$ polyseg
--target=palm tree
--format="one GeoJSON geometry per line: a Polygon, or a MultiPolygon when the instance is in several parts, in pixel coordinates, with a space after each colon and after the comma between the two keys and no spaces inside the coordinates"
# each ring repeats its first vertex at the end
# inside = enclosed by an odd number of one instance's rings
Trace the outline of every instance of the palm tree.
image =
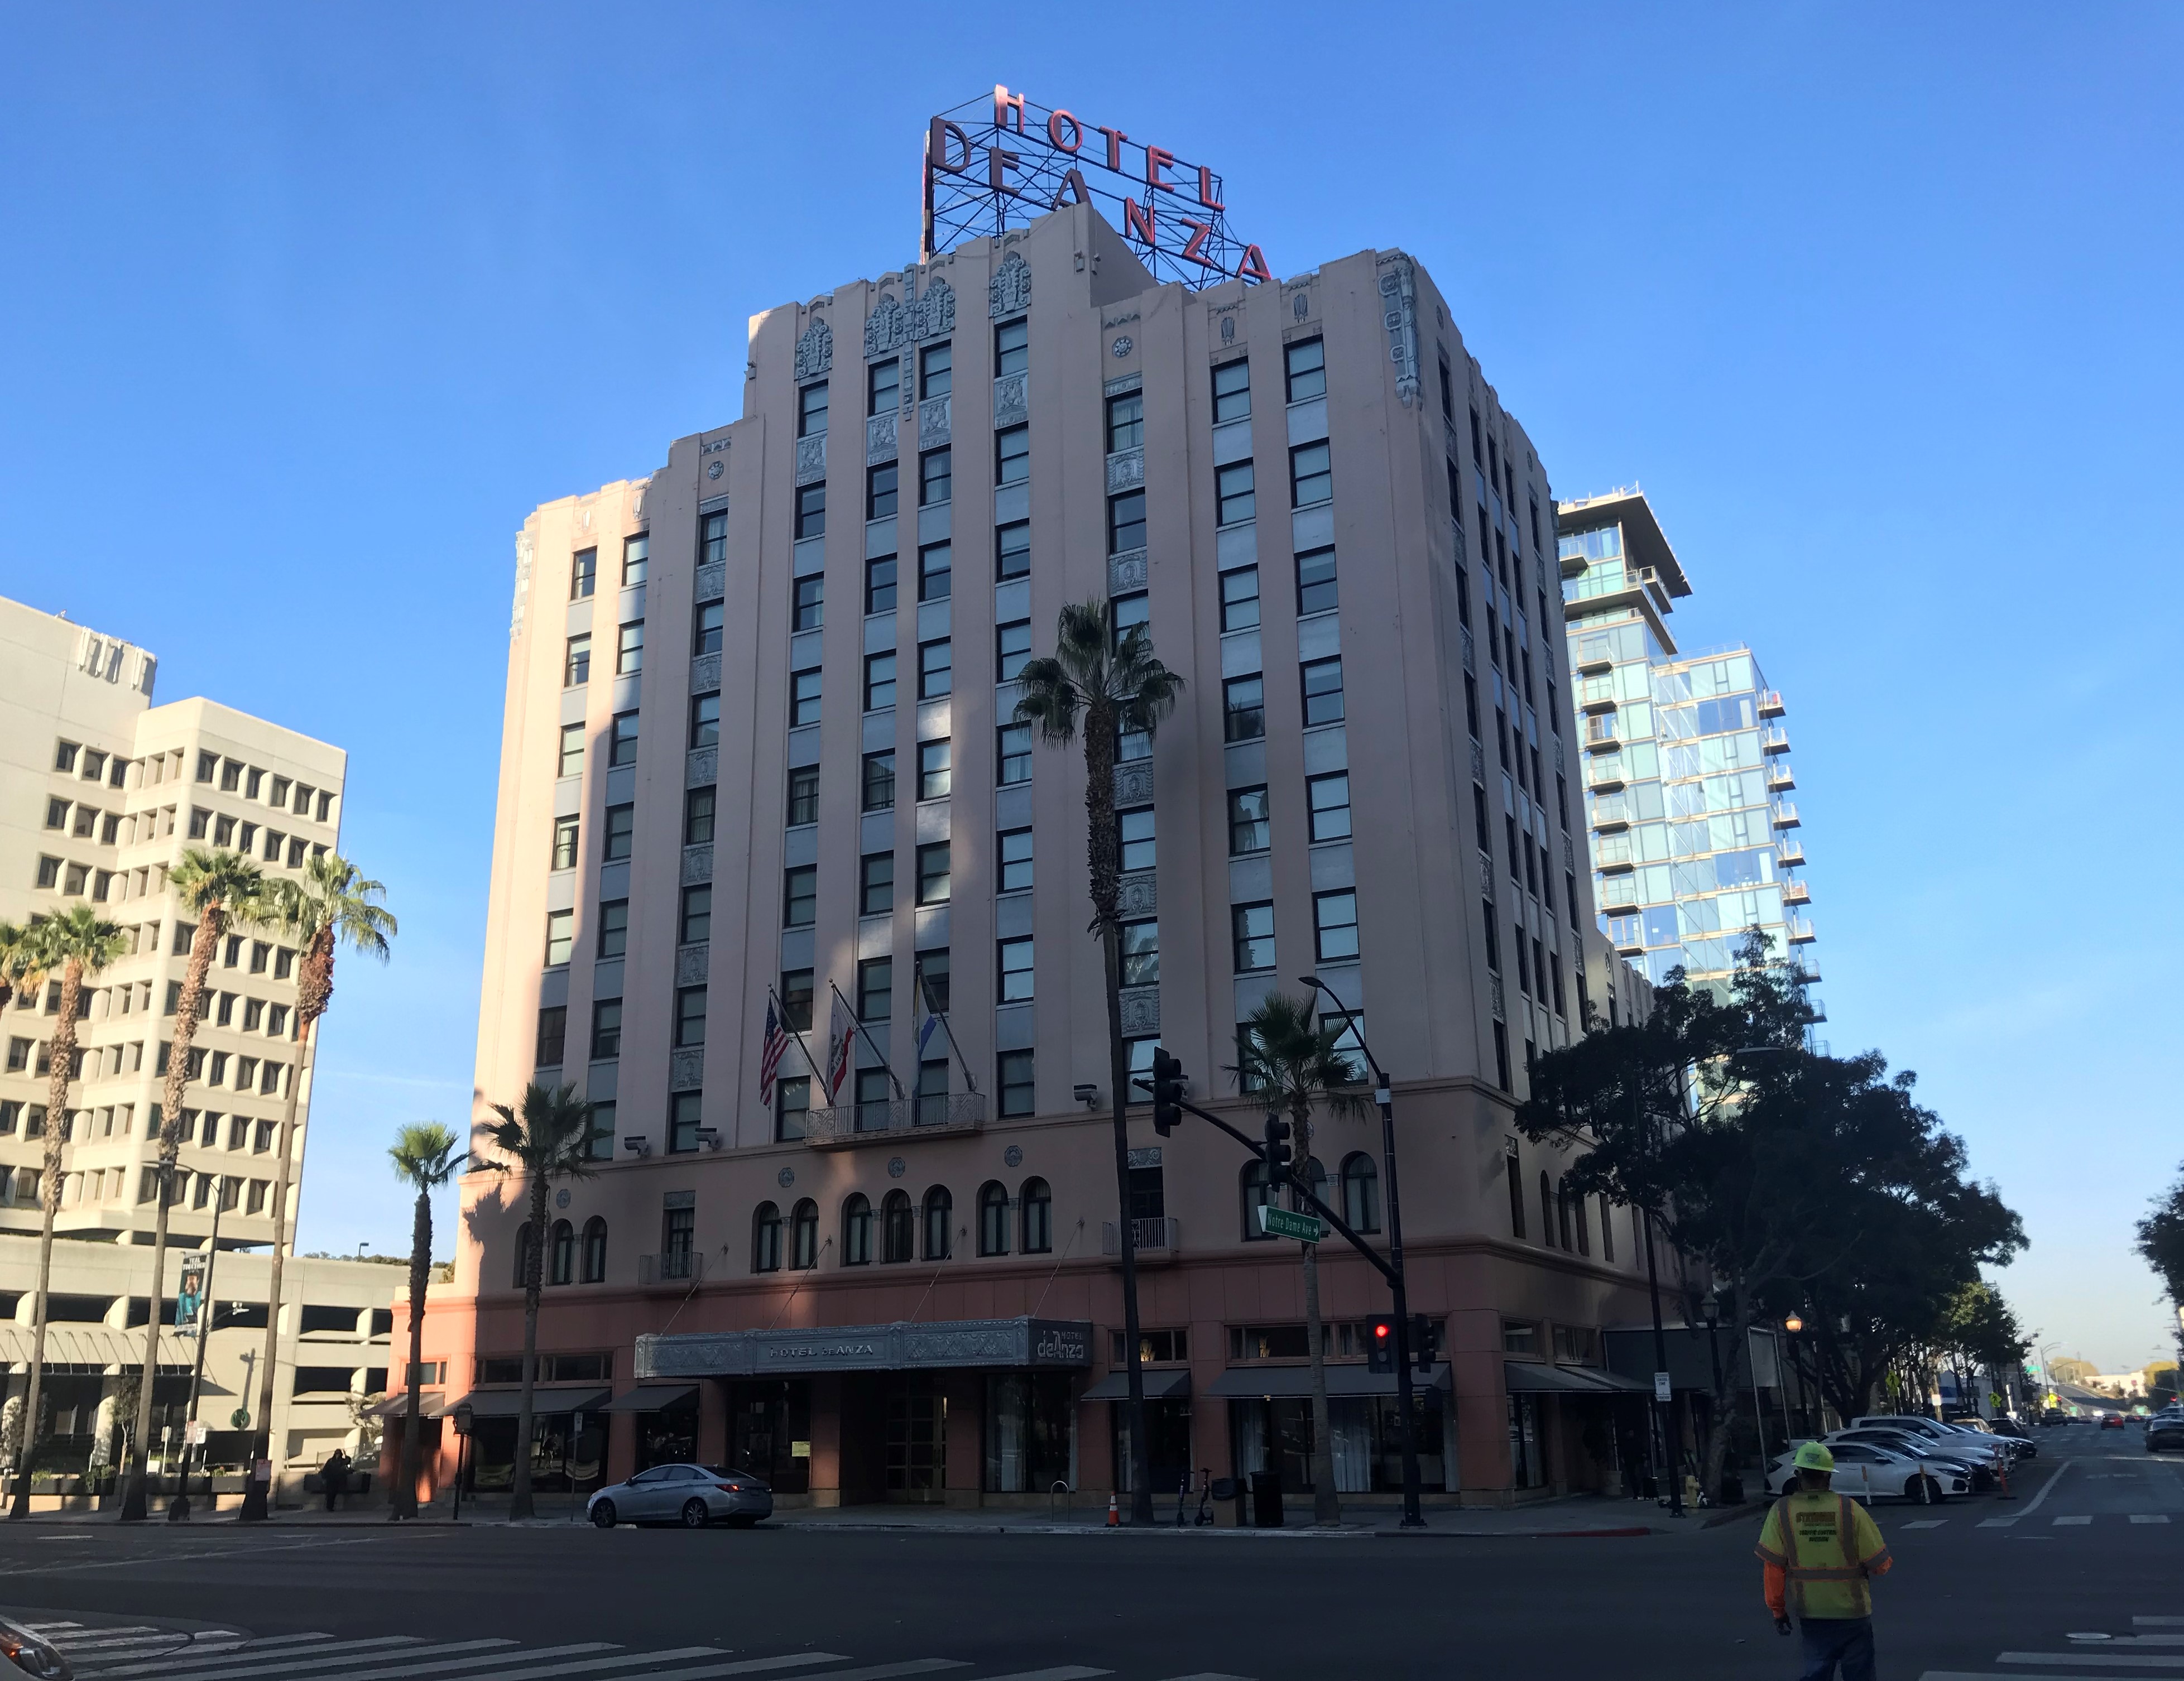
{"type": "Polygon", "coordinates": [[[1144,626],[1134,626],[1118,639],[1112,638],[1106,604],[1093,600],[1066,604],[1058,616],[1056,654],[1028,661],[1022,669],[1015,721],[1036,726],[1043,741],[1065,748],[1081,737],[1085,768],[1089,887],[1095,915],[1090,930],[1100,939],[1103,953],[1128,1366],[1133,1523],[1150,1526],[1154,1521],[1145,1425],[1134,1231],[1130,1217],[1127,1118],[1128,1067],[1122,1027],[1118,838],[1115,806],[1115,762],[1119,737],[1125,732],[1151,737],[1178,702],[1184,681],[1158,661],[1144,626]]]}
{"type": "MultiPolygon", "coordinates": [[[[1359,1077],[1355,1066],[1338,1047],[1346,1028],[1315,1023],[1310,1002],[1269,992],[1246,1020],[1239,1043],[1238,1082],[1245,1091],[1260,1093],[1270,1110],[1286,1110],[1294,1127],[1296,1172],[1307,1178],[1312,1161],[1312,1115],[1317,1104],[1342,1116],[1363,1113],[1364,1101],[1351,1090],[1359,1077]]],[[[1338,1525],[1340,1516],[1333,1467],[1331,1428],[1323,1356],[1316,1244],[1301,1244],[1308,1345],[1311,1361],[1313,1436],[1312,1461],[1316,1523],[1338,1525]]]]}
{"type": "MultiPolygon", "coordinates": [[[[384,962],[398,924],[382,906],[383,885],[361,877],[352,865],[335,853],[315,854],[304,865],[301,879],[276,877],[265,888],[261,921],[299,950],[295,1032],[298,1058],[286,1093],[271,1206],[274,1230],[270,1269],[265,1349],[259,1367],[259,1401],[252,1461],[269,1459],[281,1314],[284,1253],[298,1102],[314,1056],[314,1027],[330,1005],[336,951],[340,943],[384,962]]],[[[247,1479],[239,1521],[259,1521],[267,1517],[271,1483],[247,1479]]]]}
{"type": "Polygon", "coordinates": [[[31,1467],[35,1450],[49,1294],[55,1218],[61,1199],[63,1149],[70,1136],[67,1090],[76,1070],[78,1023],[84,1007],[83,982],[122,956],[129,942],[117,924],[102,920],[89,905],[77,905],[58,916],[40,921],[16,941],[19,966],[26,962],[43,971],[61,971],[61,995],[51,1043],[41,1187],[42,1226],[31,1350],[20,1454],[11,1517],[28,1515],[31,1467]]]}
{"type": "Polygon", "coordinates": [[[448,1183],[466,1160],[454,1132],[437,1123],[426,1122],[403,1126],[388,1153],[398,1180],[416,1190],[410,1272],[410,1339],[406,1406],[398,1481],[393,1493],[393,1517],[396,1521],[415,1517],[420,1448],[421,1330],[426,1305],[432,1242],[432,1194],[448,1183]]]}
{"type": "Polygon", "coordinates": [[[525,1326],[521,1400],[517,1423],[510,1517],[511,1522],[532,1517],[531,1455],[537,1338],[549,1185],[556,1179],[588,1177],[593,1105],[577,1096],[573,1083],[549,1088],[533,1083],[526,1088],[518,1111],[501,1104],[491,1106],[499,1122],[479,1127],[500,1159],[479,1158],[479,1165],[491,1170],[521,1173],[528,1177],[529,1222],[522,1261],[525,1293],[525,1326]]]}
{"type": "Polygon", "coordinates": [[[36,923],[27,928],[0,920],[0,1008],[3,1008],[18,992],[32,995],[45,980],[45,971],[36,942],[36,923]]]}
{"type": "Polygon", "coordinates": [[[182,1112],[194,1037],[203,1006],[205,978],[214,954],[231,926],[255,926],[260,919],[266,879],[257,865],[237,852],[190,848],[168,878],[185,911],[197,918],[189,959],[176,1003],[174,1036],[168,1053],[157,1142],[155,1219],[145,1353],[133,1434],[123,1487],[120,1517],[123,1522],[140,1521],[147,1516],[147,1462],[162,1313],[164,1260],[182,1112]]]}

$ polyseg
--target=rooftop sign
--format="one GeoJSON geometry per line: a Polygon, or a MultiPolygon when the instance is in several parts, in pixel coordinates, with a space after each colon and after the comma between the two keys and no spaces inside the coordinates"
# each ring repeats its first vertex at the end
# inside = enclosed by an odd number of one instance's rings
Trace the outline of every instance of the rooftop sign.
{"type": "Polygon", "coordinates": [[[1197,287],[1234,277],[1255,284],[1273,279],[1259,246],[1236,240],[1227,226],[1221,177],[1206,165],[1186,161],[1166,148],[1080,118],[1064,108],[1047,108],[997,84],[989,103],[976,99],[930,120],[923,165],[922,261],[970,237],[993,236],[1068,203],[1099,203],[1158,279],[1197,287]]]}

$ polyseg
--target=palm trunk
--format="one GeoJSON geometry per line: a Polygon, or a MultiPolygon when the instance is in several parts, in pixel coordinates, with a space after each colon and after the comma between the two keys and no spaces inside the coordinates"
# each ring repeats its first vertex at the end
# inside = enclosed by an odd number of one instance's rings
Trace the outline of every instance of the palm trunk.
{"type": "MultiPolygon", "coordinates": [[[[271,1425],[276,1385],[287,1206],[292,1183],[298,1110],[301,1089],[310,1066],[316,1016],[304,1016],[298,1010],[298,1055],[285,1098],[272,1205],[274,1230],[268,1283],[266,1341],[259,1374],[258,1414],[253,1446],[253,1470],[258,1461],[270,1459],[271,1425]]],[[[244,1522],[261,1521],[270,1514],[270,1476],[263,1483],[248,1478],[238,1519],[244,1522]]]]}
{"type": "Polygon", "coordinates": [[[406,1383],[407,1402],[399,1464],[399,1480],[393,1492],[393,1517],[398,1521],[417,1516],[416,1485],[420,1467],[420,1430],[421,1403],[421,1331],[427,1291],[432,1238],[432,1217],[429,1191],[420,1188],[413,1221],[413,1247],[410,1269],[410,1344],[406,1383]]]}
{"type": "Polygon", "coordinates": [[[509,1521],[527,1520],[534,1516],[532,1485],[532,1444],[538,1323],[541,1295],[543,1260],[546,1239],[547,1180],[543,1174],[533,1172],[531,1190],[531,1238],[526,1258],[525,1332],[521,1372],[522,1383],[517,1425],[509,1521]]]}
{"type": "MultiPolygon", "coordinates": [[[[1335,1526],[1340,1523],[1340,1499],[1335,1487],[1332,1451],[1331,1415],[1328,1395],[1317,1262],[1317,1244],[1303,1244],[1301,1249],[1311,1377],[1313,1439],[1311,1458],[1315,1524],[1335,1526]]],[[[1312,1131],[1308,1104],[1293,1105],[1297,1170],[1301,1179],[1308,1179],[1312,1152],[1312,1131]]],[[[1301,1211],[1304,1205],[1293,1188],[1292,1206],[1301,1211]]]]}
{"type": "Polygon", "coordinates": [[[66,1105],[67,1089],[73,1072],[82,969],[81,960],[70,960],[64,968],[60,1010],[50,1052],[47,1111],[43,1137],[40,1260],[34,1315],[33,1344],[11,1518],[28,1516],[30,1482],[42,1390],[42,1370],[47,1315],[53,1231],[62,1188],[63,1148],[68,1138],[70,1122],[66,1105]]]}

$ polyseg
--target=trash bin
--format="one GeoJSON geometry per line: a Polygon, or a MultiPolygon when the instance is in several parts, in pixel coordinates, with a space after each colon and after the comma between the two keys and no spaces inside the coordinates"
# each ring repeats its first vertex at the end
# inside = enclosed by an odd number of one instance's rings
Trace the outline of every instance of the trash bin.
{"type": "Polygon", "coordinates": [[[1277,1471],[1251,1473],[1250,1482],[1254,1527],[1279,1528],[1284,1526],[1284,1517],[1281,1476],[1277,1471]]]}

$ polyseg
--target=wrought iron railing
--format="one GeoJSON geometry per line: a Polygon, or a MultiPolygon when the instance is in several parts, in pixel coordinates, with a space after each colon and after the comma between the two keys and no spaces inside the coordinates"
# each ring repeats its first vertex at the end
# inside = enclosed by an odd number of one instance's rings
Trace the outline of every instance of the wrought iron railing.
{"type": "Polygon", "coordinates": [[[837,1148],[900,1138],[907,1134],[923,1136],[975,1131],[983,1127],[988,1099],[978,1093],[921,1095],[906,1099],[851,1103],[809,1111],[805,1122],[805,1143],[814,1148],[837,1148]]]}
{"type": "MultiPolygon", "coordinates": [[[[1172,1252],[1179,1248],[1179,1223],[1174,1217],[1134,1218],[1131,1222],[1134,1250],[1140,1254],[1150,1252],[1172,1252]]],[[[1118,1222],[1106,1222],[1102,1228],[1102,1254],[1118,1257],[1121,1253],[1121,1237],[1118,1222]]]]}

